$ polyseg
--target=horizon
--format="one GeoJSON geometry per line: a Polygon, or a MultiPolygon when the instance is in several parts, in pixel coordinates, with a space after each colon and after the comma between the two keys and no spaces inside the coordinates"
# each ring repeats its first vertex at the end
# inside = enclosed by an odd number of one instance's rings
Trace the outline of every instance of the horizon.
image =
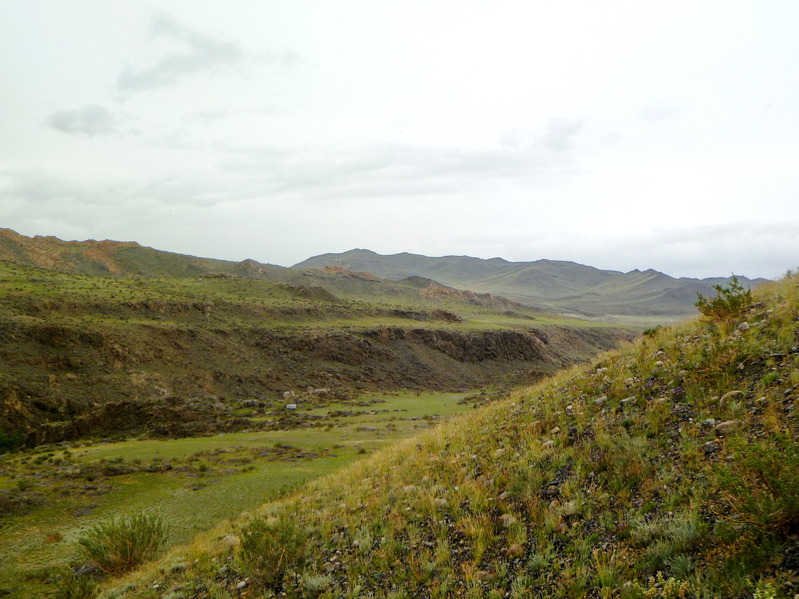
{"type": "Polygon", "coordinates": [[[0,138],[0,222],[27,235],[47,233],[66,239],[129,239],[170,252],[289,264],[323,253],[368,246],[385,255],[406,251],[431,256],[462,254],[521,262],[541,256],[623,272],[650,268],[679,277],[703,278],[728,272],[772,279],[799,265],[799,145],[799,79],[784,76],[799,62],[799,4],[781,0],[734,6],[715,0],[663,4],[626,1],[607,7],[585,0],[552,3],[500,0],[496,3],[410,0],[406,3],[298,0],[289,4],[230,1],[222,11],[214,1],[165,0],[156,7],[142,0],[100,4],[87,0],[61,3],[34,0],[8,4],[0,28],[3,126],[0,138]]]}
{"type": "MultiPolygon", "coordinates": [[[[169,252],[191,257],[234,262],[242,262],[250,260],[263,264],[285,268],[294,268],[304,262],[326,255],[341,255],[356,252],[367,252],[382,257],[390,257],[402,255],[409,255],[431,259],[454,258],[465,258],[485,261],[500,260],[510,264],[529,264],[537,262],[552,262],[573,264],[608,272],[617,272],[623,274],[629,274],[635,272],[646,272],[651,271],[666,275],[675,279],[698,279],[716,278],[723,279],[733,276],[746,278],[751,281],[762,280],[776,280],[782,277],[785,273],[777,277],[753,276],[746,274],[733,272],[728,275],[722,274],[701,277],[679,276],[652,268],[634,268],[626,271],[610,268],[605,268],[595,265],[554,258],[539,258],[528,260],[515,261],[506,259],[500,256],[486,258],[464,254],[447,254],[433,256],[406,251],[387,254],[380,253],[369,248],[356,247],[340,252],[322,252],[290,264],[279,264],[250,257],[243,258],[239,260],[228,260],[210,255],[199,255],[182,252],[169,252]]],[[[140,246],[159,251],[169,251],[159,248],[145,245],[135,240],[111,239],[63,239],[53,235],[39,234],[35,235],[24,235],[30,238],[53,238],[61,242],[92,243],[112,242],[117,243],[134,243],[140,246]]],[[[7,227],[1,227],[18,234],[23,234],[7,227]]]]}

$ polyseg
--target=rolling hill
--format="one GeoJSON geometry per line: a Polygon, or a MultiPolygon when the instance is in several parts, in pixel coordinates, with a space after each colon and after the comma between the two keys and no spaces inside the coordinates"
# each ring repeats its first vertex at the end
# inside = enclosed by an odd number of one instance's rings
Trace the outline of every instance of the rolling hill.
{"type": "Polygon", "coordinates": [[[153,589],[171,596],[214,597],[248,596],[417,598],[600,597],[676,599],[686,597],[794,597],[799,571],[799,278],[795,275],[761,289],[743,310],[646,335],[635,343],[513,394],[508,400],[477,410],[387,449],[205,535],[125,579],[108,582],[104,597],[154,597],[153,589]]]}
{"type": "MultiPolygon", "coordinates": [[[[626,317],[635,317],[664,322],[679,320],[697,314],[694,305],[698,293],[713,295],[713,285],[727,282],[726,278],[693,279],[672,277],[654,270],[622,272],[603,270],[570,262],[547,260],[539,260],[532,262],[510,262],[500,258],[482,259],[464,256],[430,257],[407,253],[380,255],[368,250],[357,249],[338,254],[326,254],[311,258],[293,266],[298,269],[319,268],[330,266],[371,273],[384,279],[397,280],[414,275],[429,278],[448,286],[504,296],[529,306],[561,313],[573,313],[604,320],[615,320],[626,317]]],[[[746,284],[753,286],[763,281],[738,278],[746,284]]]]}

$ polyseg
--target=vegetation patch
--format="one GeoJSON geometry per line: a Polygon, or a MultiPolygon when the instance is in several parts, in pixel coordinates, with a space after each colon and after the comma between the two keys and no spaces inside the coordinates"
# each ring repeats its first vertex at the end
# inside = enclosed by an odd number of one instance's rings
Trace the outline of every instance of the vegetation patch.
{"type": "Polygon", "coordinates": [[[81,555],[90,563],[105,573],[114,576],[124,574],[156,556],[166,542],[167,532],[163,519],[156,514],[139,512],[95,525],[79,540],[81,555]]]}
{"type": "Polygon", "coordinates": [[[147,597],[154,582],[164,589],[191,586],[196,597],[234,596],[246,588],[252,596],[324,597],[372,596],[377,597],[794,597],[799,576],[797,525],[799,411],[799,277],[794,275],[755,292],[750,306],[726,327],[700,321],[652,333],[625,349],[603,355],[589,365],[577,367],[375,453],[334,476],[319,479],[170,555],[192,565],[175,574],[160,566],[128,580],[124,597],[147,597]],[[267,545],[279,530],[300,532],[287,543],[297,551],[279,567],[280,579],[270,579],[268,565],[254,565],[240,545],[246,535],[267,545]]]}

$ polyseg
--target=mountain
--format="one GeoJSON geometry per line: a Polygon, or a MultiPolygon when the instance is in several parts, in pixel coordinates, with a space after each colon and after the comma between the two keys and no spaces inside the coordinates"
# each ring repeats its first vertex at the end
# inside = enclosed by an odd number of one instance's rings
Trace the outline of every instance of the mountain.
{"type": "MultiPolygon", "coordinates": [[[[697,294],[714,295],[713,285],[727,282],[727,278],[694,279],[690,278],[674,278],[654,270],[623,272],[599,269],[567,261],[541,260],[529,262],[510,262],[500,258],[482,259],[464,256],[429,257],[410,253],[383,255],[364,249],[356,249],[344,253],[319,255],[297,264],[293,268],[303,269],[331,266],[371,273],[384,279],[397,280],[413,275],[426,277],[448,286],[504,296],[529,306],[561,313],[575,313],[599,319],[614,320],[625,317],[646,317],[665,321],[682,319],[696,313],[694,306],[697,294]]],[[[765,279],[750,280],[739,276],[743,285],[754,286],[765,279]]]]}

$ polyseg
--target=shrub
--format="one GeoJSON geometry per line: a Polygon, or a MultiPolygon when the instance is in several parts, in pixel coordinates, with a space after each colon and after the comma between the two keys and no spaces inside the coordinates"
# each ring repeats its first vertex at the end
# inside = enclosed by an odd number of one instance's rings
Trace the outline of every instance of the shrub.
{"type": "Polygon", "coordinates": [[[54,599],[94,599],[99,593],[99,589],[96,583],[90,578],[86,576],[79,576],[67,569],[58,581],[58,587],[54,595],[54,599]]]}
{"type": "Polygon", "coordinates": [[[269,520],[256,519],[248,523],[242,534],[239,557],[247,571],[267,588],[276,588],[281,584],[286,573],[301,564],[305,548],[305,533],[289,518],[274,518],[269,520]]]}
{"type": "Polygon", "coordinates": [[[752,305],[752,297],[751,290],[743,288],[737,277],[733,275],[728,286],[717,284],[713,286],[717,293],[716,297],[709,299],[698,293],[695,305],[703,316],[709,321],[721,324],[729,323],[741,317],[752,305]]]}
{"type": "Polygon", "coordinates": [[[0,429],[0,454],[14,451],[15,450],[22,446],[24,440],[21,431],[12,431],[8,432],[0,429]]]}
{"type": "Polygon", "coordinates": [[[112,575],[118,575],[130,571],[145,561],[154,558],[166,541],[167,530],[162,518],[155,514],[136,513],[130,516],[111,520],[93,527],[79,541],[81,551],[85,558],[101,570],[112,575]]]}

